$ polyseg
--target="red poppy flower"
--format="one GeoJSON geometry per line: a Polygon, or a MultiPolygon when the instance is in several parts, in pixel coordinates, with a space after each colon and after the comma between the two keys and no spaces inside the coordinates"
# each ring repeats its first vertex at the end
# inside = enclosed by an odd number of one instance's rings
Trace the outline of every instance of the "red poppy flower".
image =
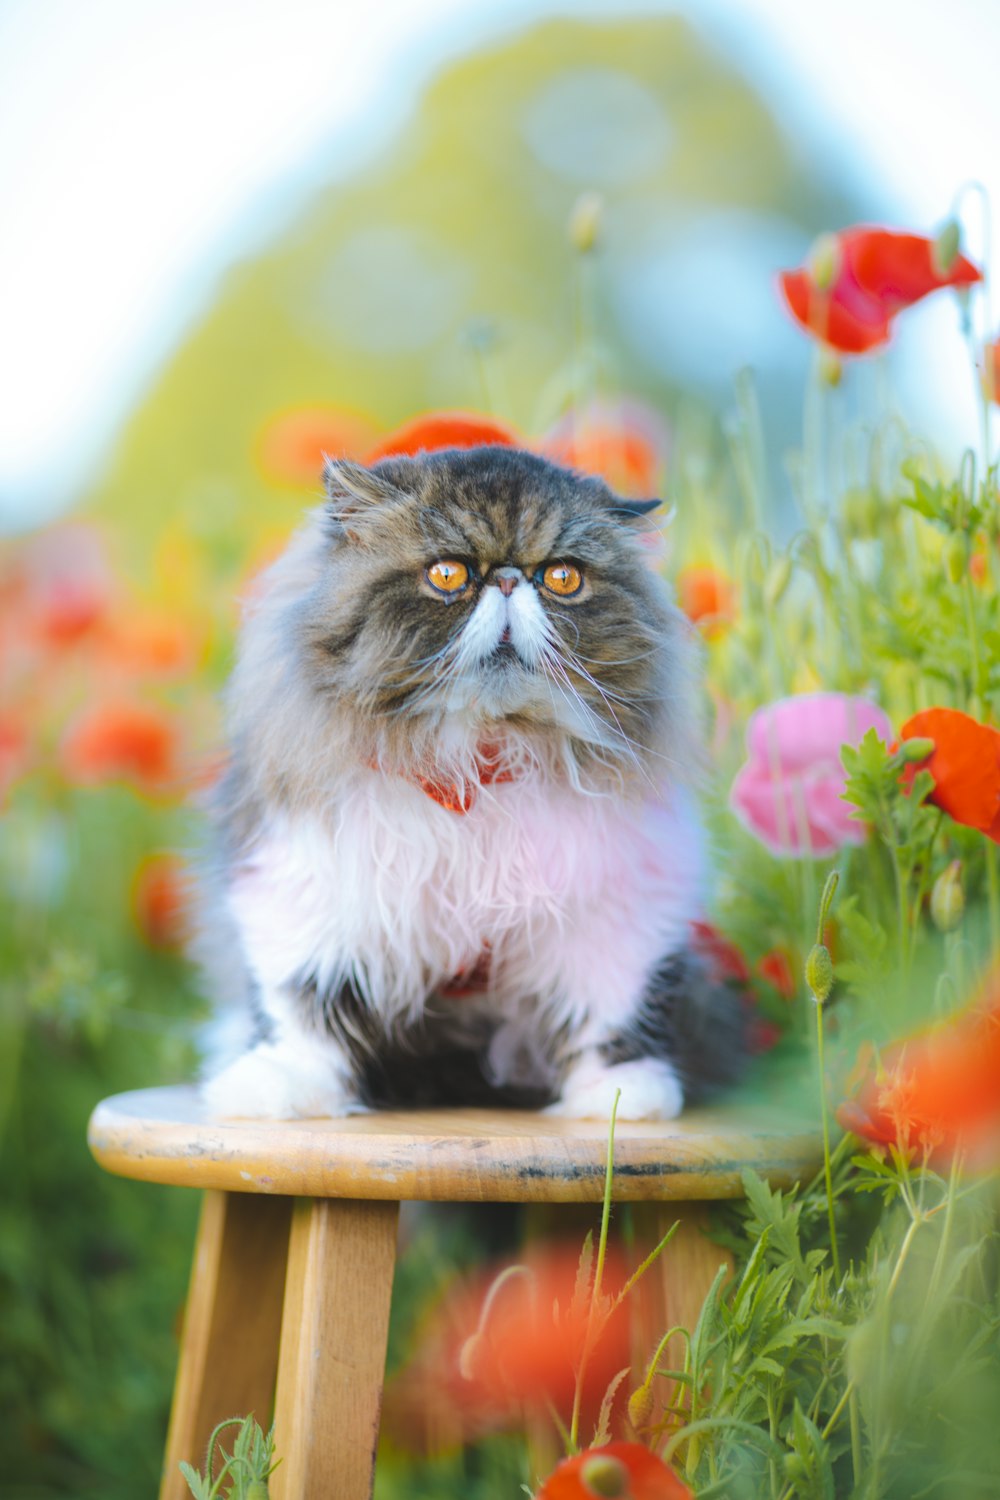
{"type": "Polygon", "coordinates": [[[945,270],[936,262],[937,240],[870,226],[856,226],[826,238],[812,266],[781,273],[779,283],[788,307],[800,325],[830,347],[844,354],[862,354],[888,342],[894,315],[943,287],[967,287],[983,279],[980,270],[962,254],[956,253],[945,270]]]}
{"type": "Polygon", "coordinates": [[[188,906],[184,865],[178,858],[168,855],[151,855],[141,862],[134,877],[132,893],[133,912],[140,932],[147,943],[154,949],[177,951],[183,947],[188,933],[188,906]]]}
{"type": "Polygon", "coordinates": [[[709,566],[683,568],[677,575],[678,601],[683,612],[692,622],[700,624],[705,634],[709,636],[719,633],[723,626],[732,619],[735,611],[735,589],[731,580],[721,571],[709,566]]]}
{"type": "Polygon", "coordinates": [[[555,462],[582,472],[602,477],[616,493],[631,498],[652,498],[659,493],[666,448],[666,431],[657,415],[634,399],[615,404],[596,402],[584,410],[570,412],[540,441],[540,450],[555,462]]]}
{"type": "Polygon", "coordinates": [[[716,928],[707,922],[696,921],[689,924],[691,946],[708,961],[716,982],[727,982],[742,986],[748,986],[750,982],[750,969],[745,957],[736,945],[728,939],[716,928]]]}
{"type": "Polygon", "coordinates": [[[367,453],[364,461],[370,464],[388,456],[409,455],[447,449],[463,449],[487,445],[523,446],[522,441],[513,429],[487,416],[458,411],[428,413],[413,419],[394,430],[367,453]]]}
{"type": "MultiPolygon", "coordinates": [[[[590,1297],[575,1295],[579,1257],[577,1244],[540,1244],[530,1247],[522,1267],[480,1274],[469,1287],[452,1287],[428,1316],[413,1357],[386,1386],[385,1427],[394,1442],[415,1451],[431,1451],[523,1424],[524,1409],[547,1410],[550,1402],[565,1418],[572,1408],[577,1367],[587,1334],[590,1297]]],[[[622,1305],[597,1327],[584,1381],[583,1421],[587,1426],[596,1420],[605,1391],[617,1372],[631,1364],[628,1309],[622,1305]]],[[[617,1291],[628,1275],[619,1251],[609,1248],[604,1271],[604,1286],[617,1291]]]]}
{"type": "Polygon", "coordinates": [[[786,1000],[794,1000],[798,992],[798,983],[795,964],[788,948],[775,947],[763,955],[756,964],[756,972],[763,978],[786,1000]]]}
{"type": "Polygon", "coordinates": [[[359,413],[328,404],[296,408],[279,413],[270,419],[259,438],[258,463],[266,479],[278,484],[321,490],[325,456],[358,458],[370,447],[376,429],[370,419],[359,413]]]}
{"type": "Polygon", "coordinates": [[[693,1500],[693,1493],[663,1461],[641,1444],[620,1441],[585,1451],[561,1462],[537,1492],[535,1500],[594,1500],[598,1497],[614,1497],[618,1500],[693,1500]]]}
{"type": "Polygon", "coordinates": [[[931,756],[919,766],[907,767],[906,776],[909,782],[919,768],[927,768],[934,778],[935,786],[928,800],[962,825],[980,830],[996,842],[1000,842],[1000,731],[980,723],[963,712],[947,708],[932,708],[914,715],[901,728],[900,739],[925,738],[933,740],[935,748],[931,756]]]}
{"type": "Polygon", "coordinates": [[[26,586],[25,612],[26,622],[37,638],[50,646],[61,647],[70,646],[88,634],[104,616],[111,598],[112,586],[103,541],[96,529],[84,524],[67,524],[44,532],[26,546],[23,556],[26,586]]]}
{"type": "Polygon", "coordinates": [[[84,711],[70,727],[62,746],[62,764],[68,779],[80,785],[92,785],[115,780],[129,781],[146,790],[161,791],[177,777],[177,730],[174,721],[162,710],[152,705],[131,701],[100,703],[84,711]]]}
{"type": "Polygon", "coordinates": [[[168,677],[182,675],[192,670],[197,660],[200,644],[190,624],[173,612],[144,609],[131,611],[112,620],[103,636],[103,643],[108,665],[125,673],[143,676],[168,677]]]}
{"type": "Polygon", "coordinates": [[[992,1165],[1000,1152],[1000,970],[990,973],[974,1006],[950,1020],[892,1046],[883,1053],[880,1066],[868,1070],[857,1097],[842,1104],[836,1115],[843,1128],[877,1145],[926,1150],[938,1161],[948,1161],[959,1148],[973,1166],[992,1165]]]}

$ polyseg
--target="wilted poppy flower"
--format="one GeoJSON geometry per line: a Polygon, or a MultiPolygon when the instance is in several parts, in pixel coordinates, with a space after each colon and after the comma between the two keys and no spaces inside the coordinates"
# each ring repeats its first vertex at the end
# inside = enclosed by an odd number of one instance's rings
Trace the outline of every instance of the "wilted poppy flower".
{"type": "Polygon", "coordinates": [[[316,405],[295,408],[276,414],[265,426],[259,440],[258,463],[265,477],[275,483],[321,490],[325,456],[358,459],[371,446],[376,430],[371,420],[360,413],[330,405],[316,405]]]}
{"type": "Polygon", "coordinates": [[[843,799],[846,777],[839,753],[844,744],[857,745],[870,728],[888,743],[893,729],[882,710],[865,698],[836,693],[813,693],[780,700],[754,713],[747,728],[748,761],[739,771],[730,790],[730,806],[746,827],[777,856],[828,856],[848,844],[862,844],[867,836],[865,826],[850,817],[851,809],[843,799]]]}
{"type": "Polygon", "coordinates": [[[429,412],[415,418],[396,429],[367,452],[364,462],[373,463],[382,458],[397,455],[410,455],[448,449],[462,449],[488,445],[523,446],[522,440],[512,428],[487,416],[460,411],[429,412]]]}
{"type": "Polygon", "coordinates": [[[977,721],[961,711],[947,708],[932,708],[915,714],[901,728],[900,739],[926,738],[934,741],[934,752],[921,765],[906,768],[910,780],[919,768],[930,770],[935,784],[928,800],[961,824],[981,831],[994,841],[1000,842],[1000,731],[977,721]]]}
{"type": "Polygon", "coordinates": [[[841,1105],[836,1115],[843,1128],[874,1144],[929,1151],[937,1161],[947,1161],[960,1149],[970,1166],[992,1165],[1000,1156],[1000,967],[989,975],[976,1002],[966,1011],[884,1051],[880,1063],[868,1070],[857,1096],[841,1105]]]}
{"type": "MultiPolygon", "coordinates": [[[[590,1298],[575,1291],[580,1254],[578,1244],[546,1244],[529,1247],[523,1267],[480,1274],[471,1285],[452,1287],[427,1318],[412,1359],[388,1382],[384,1425],[393,1441],[412,1450],[431,1451],[522,1423],[525,1409],[548,1410],[550,1403],[565,1419],[573,1406],[576,1370],[587,1335],[590,1298]]],[[[596,1421],[602,1398],[613,1377],[631,1363],[628,1310],[622,1305],[598,1326],[584,1377],[584,1422],[596,1421]]],[[[610,1248],[605,1262],[604,1285],[616,1292],[628,1275],[620,1253],[610,1248]]]]}
{"type": "Polygon", "coordinates": [[[162,790],[176,779],[177,771],[177,730],[173,719],[157,706],[134,701],[102,702],[83,711],[69,728],[62,747],[62,766],[69,780],[84,786],[118,780],[128,781],[146,790],[162,790]]]}
{"type": "Polygon", "coordinates": [[[173,855],[158,854],[149,856],[141,862],[134,877],[132,891],[132,907],[138,928],[146,942],[154,949],[178,951],[183,947],[188,933],[188,898],[184,864],[173,855]]]}
{"type": "Polygon", "coordinates": [[[718,569],[708,566],[683,568],[677,575],[678,601],[683,612],[693,622],[699,624],[706,635],[711,637],[733,618],[735,607],[735,588],[731,580],[718,569]]]}
{"type": "Polygon", "coordinates": [[[535,1500],[594,1500],[598,1497],[611,1497],[615,1500],[693,1500],[693,1492],[650,1450],[638,1443],[618,1441],[584,1451],[561,1462],[537,1492],[535,1500]]]}
{"type": "Polygon", "coordinates": [[[541,451],[555,462],[580,471],[602,477],[616,493],[631,498],[652,498],[658,494],[666,455],[666,429],[655,413],[634,399],[619,403],[595,402],[583,410],[569,412],[539,443],[541,451]]]}
{"type": "Polygon", "coordinates": [[[779,284],[789,309],[804,329],[841,354],[861,354],[888,342],[894,315],[943,287],[967,287],[982,280],[982,272],[957,250],[946,265],[941,265],[940,240],[868,226],[857,226],[821,238],[807,267],[779,274],[779,284]]]}

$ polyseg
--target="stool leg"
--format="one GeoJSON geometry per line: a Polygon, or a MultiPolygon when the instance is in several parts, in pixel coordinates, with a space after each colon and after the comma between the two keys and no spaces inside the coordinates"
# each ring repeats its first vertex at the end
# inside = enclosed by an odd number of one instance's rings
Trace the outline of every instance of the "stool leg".
{"type": "Polygon", "coordinates": [[[182,1459],[202,1469],[209,1436],[217,1423],[227,1417],[253,1415],[266,1429],[273,1399],[292,1199],[212,1190],[205,1194],[195,1251],[165,1454],[159,1500],[190,1500],[190,1492],[177,1466],[182,1459]]]}
{"type": "MultiPolygon", "coordinates": [[[[680,1221],[679,1229],[653,1266],[649,1268],[634,1291],[632,1321],[633,1366],[637,1380],[642,1380],[659,1339],[672,1327],[679,1326],[693,1333],[707,1294],[721,1266],[732,1268],[732,1254],[707,1238],[709,1211],[704,1202],[633,1203],[632,1208],[635,1236],[634,1259],[638,1265],[676,1221],[680,1221]]],[[[683,1387],[670,1387],[661,1379],[652,1386],[657,1399],[653,1420],[658,1420],[664,1407],[683,1400],[683,1387]]],[[[678,1335],[669,1341],[659,1363],[661,1368],[682,1368],[685,1341],[678,1335]]]]}
{"type": "Polygon", "coordinates": [[[280,1464],[270,1481],[273,1500],[371,1500],[387,1344],[389,1308],[395,1264],[399,1205],[394,1202],[335,1200],[299,1200],[292,1221],[276,1398],[275,1442],[280,1464]]]}

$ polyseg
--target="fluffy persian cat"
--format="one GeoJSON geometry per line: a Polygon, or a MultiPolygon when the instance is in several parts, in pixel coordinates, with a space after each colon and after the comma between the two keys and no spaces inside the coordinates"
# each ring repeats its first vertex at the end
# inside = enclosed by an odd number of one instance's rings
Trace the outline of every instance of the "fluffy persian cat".
{"type": "Polygon", "coordinates": [[[706,847],[689,787],[698,757],[688,628],[647,563],[638,533],[653,504],[620,500],[603,483],[516,449],[487,447],[327,466],[328,498],[265,577],[248,612],[229,696],[231,761],[215,804],[219,849],[209,905],[217,989],[238,989],[247,1023],[242,1051],[202,1085],[213,1114],[280,1117],[346,1114],[378,1106],[517,1103],[573,1117],[607,1116],[619,1086],[621,1118],[666,1118],[735,1074],[744,1048],[739,998],[715,979],[690,942],[702,905],[706,847]]]}

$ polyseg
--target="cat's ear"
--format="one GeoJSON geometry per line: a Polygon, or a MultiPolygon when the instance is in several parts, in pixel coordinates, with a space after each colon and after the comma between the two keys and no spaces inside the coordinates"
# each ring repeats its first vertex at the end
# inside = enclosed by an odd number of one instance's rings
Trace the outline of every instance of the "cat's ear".
{"type": "Polygon", "coordinates": [[[627,522],[641,520],[659,507],[663,502],[658,498],[643,500],[626,500],[616,496],[609,508],[611,514],[627,522]]]}
{"type": "Polygon", "coordinates": [[[336,533],[354,537],[363,532],[366,522],[375,510],[402,500],[404,494],[384,475],[351,460],[326,458],[324,470],[324,479],[327,496],[327,518],[336,533]]]}

